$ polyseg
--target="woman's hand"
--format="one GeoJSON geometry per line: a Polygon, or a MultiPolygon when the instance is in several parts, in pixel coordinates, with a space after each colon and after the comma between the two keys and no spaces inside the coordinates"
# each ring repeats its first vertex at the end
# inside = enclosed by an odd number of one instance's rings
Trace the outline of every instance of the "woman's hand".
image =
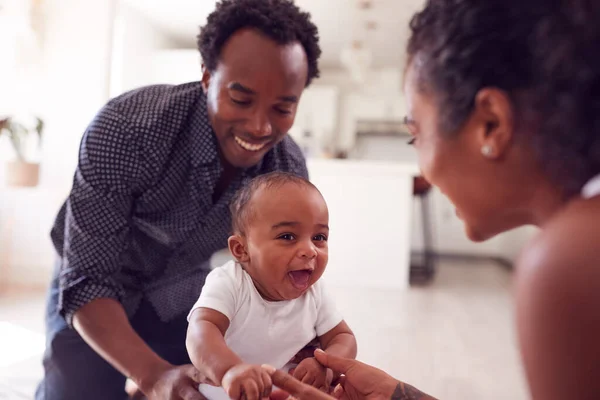
{"type": "MultiPolygon", "coordinates": [[[[347,400],[364,399],[391,399],[400,382],[378,369],[352,359],[345,359],[328,354],[318,349],[315,353],[315,357],[319,363],[339,374],[343,374],[339,385],[335,388],[333,393],[334,397],[329,396],[313,388],[298,381],[284,372],[271,370],[273,384],[282,389],[299,400],[327,400],[335,398],[347,400]]],[[[271,400],[281,400],[286,398],[286,394],[276,393],[272,395],[271,400]]],[[[402,396],[397,398],[401,400],[402,396]]]]}

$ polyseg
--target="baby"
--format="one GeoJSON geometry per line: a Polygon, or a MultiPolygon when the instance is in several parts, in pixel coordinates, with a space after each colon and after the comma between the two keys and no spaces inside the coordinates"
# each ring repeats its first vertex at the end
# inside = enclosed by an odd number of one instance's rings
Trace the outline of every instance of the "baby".
{"type": "MultiPolygon", "coordinates": [[[[228,242],[230,252],[236,260],[214,270],[209,274],[200,296],[189,315],[189,325],[186,344],[192,362],[211,385],[201,384],[199,389],[209,400],[232,399],[259,400],[269,395],[272,385],[270,377],[260,366],[264,363],[279,369],[293,367],[289,360],[317,337],[324,352],[354,359],[357,349],[355,337],[336,309],[320,280],[328,260],[328,209],[323,197],[314,185],[302,178],[291,174],[275,172],[257,177],[239,191],[231,205],[233,233],[228,242]]],[[[323,368],[313,357],[302,360],[291,372],[297,379],[327,391],[333,378],[331,371],[323,368]]]]}

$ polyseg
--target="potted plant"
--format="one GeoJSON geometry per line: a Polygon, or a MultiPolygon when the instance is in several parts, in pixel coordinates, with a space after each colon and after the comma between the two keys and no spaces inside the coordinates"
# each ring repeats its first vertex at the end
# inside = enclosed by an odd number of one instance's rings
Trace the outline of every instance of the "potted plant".
{"type": "Polygon", "coordinates": [[[36,187],[39,181],[39,163],[33,161],[27,158],[32,142],[32,135],[37,135],[38,147],[41,145],[41,141],[44,129],[44,121],[36,116],[35,122],[29,125],[19,122],[14,117],[7,117],[5,118],[0,118],[0,136],[7,135],[16,156],[16,160],[7,162],[6,165],[6,182],[9,187],[36,187]]]}

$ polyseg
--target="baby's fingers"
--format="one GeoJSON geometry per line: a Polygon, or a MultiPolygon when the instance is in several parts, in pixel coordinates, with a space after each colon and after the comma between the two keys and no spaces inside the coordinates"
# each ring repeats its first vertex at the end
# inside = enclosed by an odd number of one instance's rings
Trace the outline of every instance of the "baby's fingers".
{"type": "Polygon", "coordinates": [[[313,371],[307,371],[305,375],[301,378],[297,378],[304,383],[312,386],[316,386],[315,383],[317,382],[318,378],[318,374],[317,374],[313,371]]]}
{"type": "Polygon", "coordinates": [[[271,377],[267,371],[263,370],[262,371],[261,376],[264,390],[263,391],[262,396],[266,398],[270,396],[272,389],[273,384],[272,381],[271,377]]]}

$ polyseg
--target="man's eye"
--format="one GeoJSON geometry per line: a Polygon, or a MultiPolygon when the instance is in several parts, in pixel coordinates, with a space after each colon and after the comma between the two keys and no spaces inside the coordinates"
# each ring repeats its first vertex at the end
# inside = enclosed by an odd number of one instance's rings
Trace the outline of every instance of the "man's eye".
{"type": "Polygon", "coordinates": [[[249,104],[252,102],[248,101],[238,100],[231,98],[232,102],[238,105],[245,106],[251,105],[249,104]]]}

